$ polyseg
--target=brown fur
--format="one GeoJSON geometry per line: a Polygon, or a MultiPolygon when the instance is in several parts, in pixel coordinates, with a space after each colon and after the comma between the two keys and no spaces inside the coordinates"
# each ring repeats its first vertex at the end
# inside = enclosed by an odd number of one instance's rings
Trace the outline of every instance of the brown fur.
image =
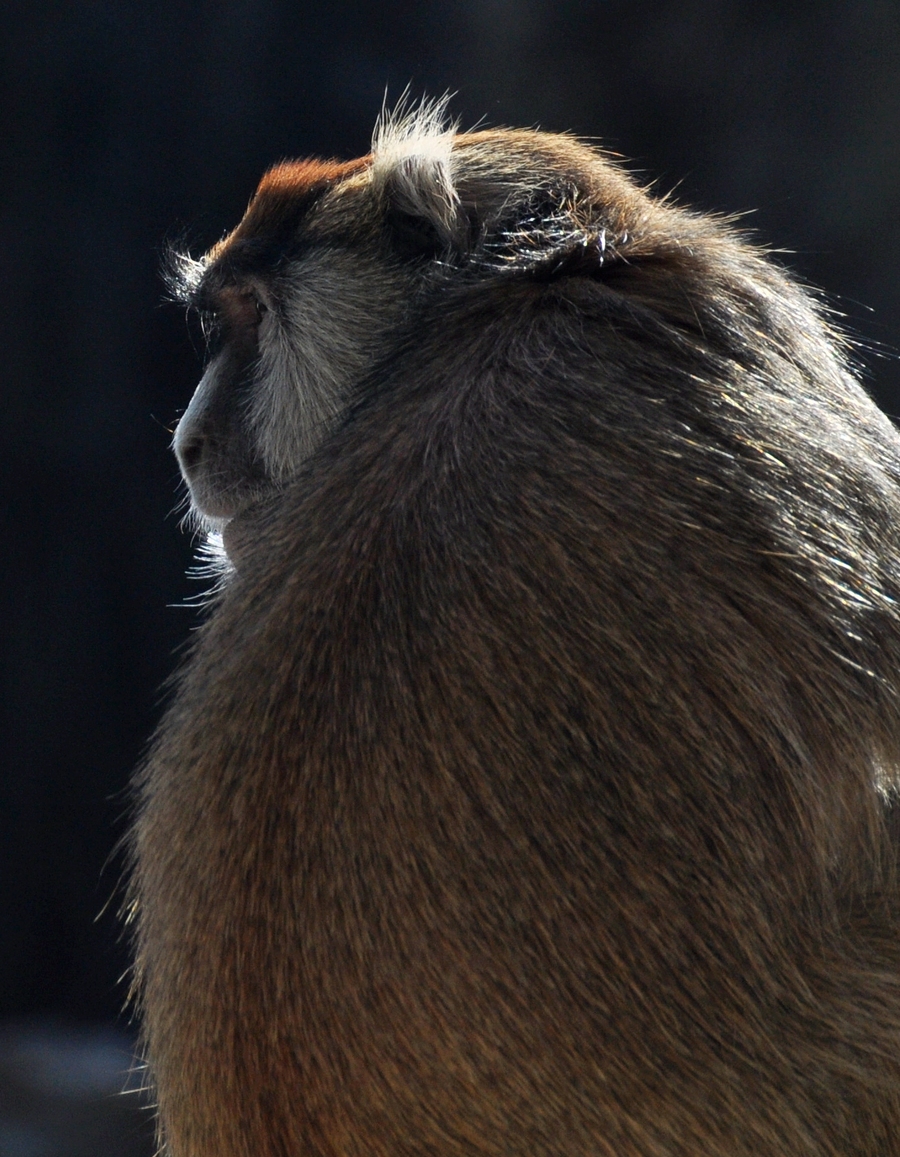
{"type": "MultiPolygon", "coordinates": [[[[334,380],[340,411],[289,480],[273,477],[264,440],[248,441],[222,486],[236,568],[196,645],[145,771],[134,843],[139,991],[164,1140],[170,1157],[488,1157],[882,1157],[900,1153],[900,978],[894,846],[885,817],[899,759],[900,441],[848,372],[840,343],[804,291],[724,225],[651,198],[596,151],[566,137],[500,131],[457,136],[449,165],[455,196],[448,203],[419,154],[374,178],[366,161],[329,174],[309,200],[309,170],[279,169],[276,218],[292,227],[281,251],[251,245],[269,230],[264,186],[244,222],[205,264],[203,293],[268,293],[271,309],[301,279],[310,250],[357,262],[362,283],[384,286],[347,331],[371,356],[359,381],[334,380]],[[237,472],[251,459],[255,474],[244,490],[237,472]],[[292,171],[303,211],[290,215],[292,171]]],[[[195,495],[210,483],[217,421],[213,405],[190,413],[179,451],[195,495]]],[[[248,308],[227,319],[226,346],[284,341],[248,308]]],[[[251,355],[215,389],[266,389],[251,355]]]]}
{"type": "Polygon", "coordinates": [[[262,180],[241,222],[223,241],[212,248],[210,255],[211,262],[222,257],[242,240],[275,237],[293,229],[303,215],[331,185],[365,169],[368,157],[348,162],[308,160],[281,163],[269,170],[262,180]]]}

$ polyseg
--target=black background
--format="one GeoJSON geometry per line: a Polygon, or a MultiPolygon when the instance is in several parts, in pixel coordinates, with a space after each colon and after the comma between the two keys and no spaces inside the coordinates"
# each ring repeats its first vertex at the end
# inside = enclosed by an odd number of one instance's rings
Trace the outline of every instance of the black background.
{"type": "Polygon", "coordinates": [[[3,727],[0,784],[0,1018],[53,1017],[75,1022],[112,1020],[122,1007],[127,956],[115,910],[121,863],[112,851],[125,826],[127,781],[160,712],[161,686],[198,615],[184,603],[203,588],[185,576],[192,545],[179,527],[177,474],[169,436],[198,376],[199,361],[181,310],[164,304],[158,265],[167,239],[182,238],[198,253],[237,222],[262,171],[277,159],[311,153],[345,156],[364,154],[384,94],[457,92],[452,107],[463,123],[534,125],[595,136],[658,187],[704,209],[753,212],[744,222],[806,279],[824,289],[864,344],[869,386],[888,412],[900,412],[900,151],[900,4],[873,0],[682,0],[442,0],[405,6],[260,0],[158,4],[135,0],[29,4],[7,0],[0,35],[4,159],[0,192],[0,316],[3,320],[0,542],[2,546],[3,727]]]}

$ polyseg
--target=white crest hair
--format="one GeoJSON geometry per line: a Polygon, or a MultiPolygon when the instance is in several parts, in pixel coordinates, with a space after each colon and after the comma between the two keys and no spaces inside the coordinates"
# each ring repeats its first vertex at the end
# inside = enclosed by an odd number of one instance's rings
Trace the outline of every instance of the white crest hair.
{"type": "Polygon", "coordinates": [[[451,94],[412,103],[406,91],[392,111],[383,106],[373,134],[371,180],[374,188],[392,200],[400,211],[429,220],[448,244],[454,240],[460,218],[459,198],[454,186],[452,149],[459,122],[449,120],[447,109],[451,94]]]}

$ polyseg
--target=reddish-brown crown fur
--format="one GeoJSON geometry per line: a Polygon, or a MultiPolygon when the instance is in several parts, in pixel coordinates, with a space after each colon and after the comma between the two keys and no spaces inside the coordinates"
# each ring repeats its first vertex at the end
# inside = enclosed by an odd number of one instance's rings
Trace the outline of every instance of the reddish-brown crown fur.
{"type": "Polygon", "coordinates": [[[370,156],[347,162],[314,159],[285,162],[271,168],[263,177],[239,225],[209,252],[211,262],[226,254],[230,246],[237,242],[262,235],[276,234],[298,225],[304,214],[329,187],[365,169],[371,160],[370,156]]]}

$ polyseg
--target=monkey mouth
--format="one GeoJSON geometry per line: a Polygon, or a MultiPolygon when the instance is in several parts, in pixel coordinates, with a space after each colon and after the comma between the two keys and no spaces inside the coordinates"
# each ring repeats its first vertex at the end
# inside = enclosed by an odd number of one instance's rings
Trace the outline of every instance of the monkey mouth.
{"type": "Polygon", "coordinates": [[[206,494],[200,495],[192,490],[192,507],[191,518],[194,526],[205,534],[214,554],[224,552],[232,566],[236,566],[239,559],[245,558],[258,536],[258,519],[260,514],[271,502],[274,492],[257,490],[242,494],[226,493],[217,495],[213,498],[206,494]]]}

